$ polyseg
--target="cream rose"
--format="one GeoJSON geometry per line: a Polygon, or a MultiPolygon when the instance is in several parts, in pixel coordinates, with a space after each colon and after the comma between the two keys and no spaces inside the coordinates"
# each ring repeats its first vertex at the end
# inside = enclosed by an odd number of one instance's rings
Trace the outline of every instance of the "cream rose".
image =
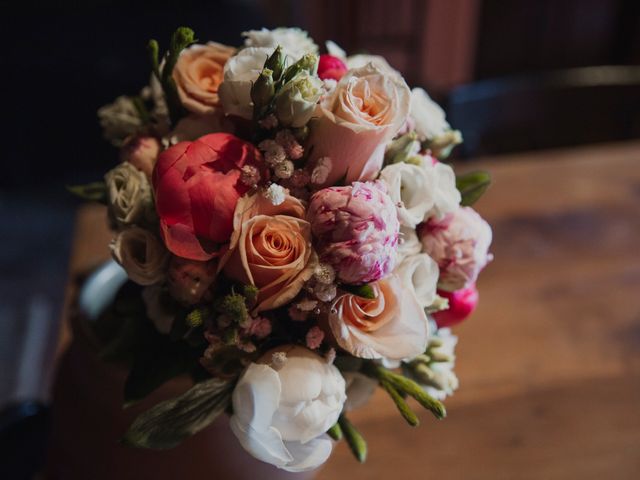
{"type": "Polygon", "coordinates": [[[300,201],[290,196],[286,196],[283,202],[276,206],[259,194],[243,198],[238,202],[234,219],[234,230],[229,247],[229,251],[223,256],[221,263],[227,276],[237,281],[257,286],[259,290],[255,312],[277,308],[292,300],[299,292],[304,284],[312,275],[317,262],[317,256],[311,245],[311,228],[309,223],[301,218],[304,213],[304,208],[300,201]]]}
{"type": "Polygon", "coordinates": [[[427,344],[428,334],[428,321],[423,309],[418,302],[412,290],[405,285],[396,275],[391,275],[370,285],[373,289],[375,298],[369,299],[347,293],[338,296],[333,302],[329,316],[329,325],[338,345],[354,356],[362,358],[399,360],[416,356],[424,352],[427,344]]]}
{"type": "Polygon", "coordinates": [[[324,157],[330,157],[332,168],[325,184],[333,184],[344,177],[347,184],[356,181],[372,180],[377,176],[382,165],[384,154],[385,144],[392,139],[405,122],[409,109],[410,91],[403,79],[399,76],[388,74],[373,64],[369,64],[364,67],[349,71],[340,81],[334,90],[321,101],[318,110],[319,118],[310,122],[311,131],[309,140],[312,161],[324,157]]]}
{"type": "Polygon", "coordinates": [[[125,162],[108,172],[105,176],[105,181],[107,188],[108,211],[111,219],[121,226],[150,221],[153,219],[154,213],[153,199],[150,184],[147,176],[130,163],[125,162]]]}
{"type": "Polygon", "coordinates": [[[231,429],[245,450],[258,459],[282,469],[294,472],[308,471],[318,467],[328,459],[333,444],[325,432],[337,422],[345,401],[345,382],[338,369],[321,357],[302,347],[290,345],[281,347],[266,353],[259,362],[250,364],[237,383],[232,396],[233,414],[230,419],[231,429]]]}
{"type": "Polygon", "coordinates": [[[118,233],[111,245],[112,253],[115,259],[124,269],[131,280],[140,285],[151,285],[162,281],[165,277],[169,253],[160,240],[150,231],[137,227],[130,227],[118,233]]]}
{"type": "Polygon", "coordinates": [[[225,65],[229,59],[235,52],[234,48],[213,42],[202,45],[195,44],[182,51],[172,73],[181,102],[186,109],[197,114],[205,114],[213,112],[219,105],[218,89],[223,80],[223,73],[225,65]]]}
{"type": "Polygon", "coordinates": [[[230,115],[235,115],[247,119],[251,119],[253,114],[253,105],[250,94],[253,82],[258,78],[268,57],[273,53],[274,48],[262,47],[250,47],[242,50],[236,55],[229,59],[224,68],[224,79],[219,88],[219,95],[225,114],[230,115]]]}

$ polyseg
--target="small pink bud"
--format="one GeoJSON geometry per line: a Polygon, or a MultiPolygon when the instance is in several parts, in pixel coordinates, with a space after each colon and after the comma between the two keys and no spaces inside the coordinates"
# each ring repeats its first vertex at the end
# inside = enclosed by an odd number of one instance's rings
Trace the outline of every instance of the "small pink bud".
{"type": "Polygon", "coordinates": [[[438,290],[438,295],[449,300],[449,309],[434,313],[433,316],[439,328],[455,325],[466,319],[476,308],[479,298],[479,294],[475,284],[466,288],[452,292],[438,290]]]}
{"type": "Polygon", "coordinates": [[[306,344],[308,348],[313,350],[319,348],[322,343],[324,339],[325,334],[318,326],[314,326],[307,332],[306,337],[306,344]]]}

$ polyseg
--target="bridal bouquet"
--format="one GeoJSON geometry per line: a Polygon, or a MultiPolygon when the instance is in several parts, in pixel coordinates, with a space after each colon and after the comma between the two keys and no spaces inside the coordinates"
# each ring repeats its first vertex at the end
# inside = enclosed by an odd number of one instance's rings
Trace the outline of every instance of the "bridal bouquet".
{"type": "Polygon", "coordinates": [[[105,175],[104,181],[70,188],[85,198],[105,202],[113,229],[112,254],[131,279],[94,327],[102,346],[102,357],[128,366],[129,374],[124,391],[126,406],[137,402],[173,377],[191,375],[194,386],[179,397],[159,403],[138,417],[124,435],[123,443],[138,447],[167,449],[206,427],[223,412],[229,415],[231,429],[244,449],[258,459],[293,472],[316,468],[328,459],[334,442],[344,438],[360,462],[367,456],[366,441],[349,420],[349,412],[364,405],[377,387],[383,388],[409,425],[419,424],[408,397],[440,419],[446,416],[442,401],[459,387],[454,368],[456,338],[448,328],[471,314],[478,300],[476,278],[490,260],[491,227],[470,206],[490,183],[487,174],[478,171],[458,177],[444,160],[462,136],[450,127],[441,108],[420,88],[410,89],[401,75],[380,56],[347,54],[331,41],[324,55],[306,32],[292,28],[244,32],[244,45],[237,48],[213,42],[198,42],[189,28],[177,29],[164,53],[153,39],[149,44],[152,78],[139,95],[120,97],[97,112],[106,138],[120,149],[120,163],[105,175]]]}

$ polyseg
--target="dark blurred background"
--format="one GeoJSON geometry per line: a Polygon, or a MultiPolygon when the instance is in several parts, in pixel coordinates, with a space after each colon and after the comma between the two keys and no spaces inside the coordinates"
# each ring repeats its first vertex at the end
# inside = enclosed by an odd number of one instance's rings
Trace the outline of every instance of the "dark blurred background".
{"type": "Polygon", "coordinates": [[[295,25],[307,29],[321,47],[330,38],[351,53],[364,51],[384,55],[406,78],[410,85],[423,87],[446,108],[451,125],[463,132],[467,143],[455,153],[467,162],[478,156],[640,137],[640,2],[633,0],[396,0],[267,0],[154,2],[151,7],[125,1],[0,2],[2,171],[0,178],[0,349],[1,452],[6,453],[18,435],[30,435],[29,430],[12,431],[13,420],[26,417],[46,425],[47,380],[33,373],[43,371],[55,343],[76,201],[65,190],[64,186],[96,180],[117,161],[117,151],[102,139],[95,111],[121,94],[135,94],[148,82],[149,70],[145,47],[148,38],[157,38],[165,47],[172,31],[181,24],[193,27],[199,39],[239,46],[244,29],[295,25]],[[35,401],[25,408],[23,400],[35,401]]]}

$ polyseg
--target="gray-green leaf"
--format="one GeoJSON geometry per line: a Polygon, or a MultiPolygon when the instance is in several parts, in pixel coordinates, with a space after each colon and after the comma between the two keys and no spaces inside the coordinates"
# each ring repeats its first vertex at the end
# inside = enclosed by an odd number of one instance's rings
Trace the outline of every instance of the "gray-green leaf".
{"type": "Polygon", "coordinates": [[[81,185],[75,185],[66,187],[69,192],[77,196],[86,200],[106,203],[107,199],[107,189],[104,181],[99,181],[81,185]]]}
{"type": "Polygon", "coordinates": [[[166,449],[175,447],[185,439],[203,429],[213,422],[229,405],[232,389],[232,383],[215,378],[198,383],[182,395],[174,399],[161,402],[137,417],[121,441],[126,445],[143,448],[158,449],[166,449]]]}
{"type": "Polygon", "coordinates": [[[491,178],[489,173],[484,171],[475,171],[456,177],[456,187],[461,192],[462,198],[461,204],[464,206],[471,206],[480,198],[487,189],[491,182],[491,178]]]}

